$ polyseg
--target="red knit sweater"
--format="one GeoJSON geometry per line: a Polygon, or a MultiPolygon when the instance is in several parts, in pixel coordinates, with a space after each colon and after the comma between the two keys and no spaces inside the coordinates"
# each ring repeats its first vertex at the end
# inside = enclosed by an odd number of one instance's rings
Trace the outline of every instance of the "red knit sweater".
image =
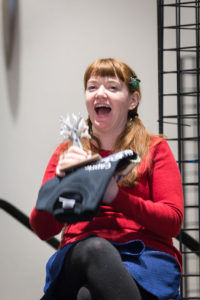
{"type": "MultiPolygon", "coordinates": [[[[138,239],[143,241],[145,245],[172,255],[176,258],[181,268],[182,262],[181,254],[173,245],[172,238],[177,236],[180,230],[183,218],[183,197],[181,179],[180,173],[173,155],[166,141],[162,141],[151,147],[149,153],[152,160],[152,167],[149,173],[145,168],[145,158],[140,164],[138,172],[140,173],[139,180],[136,186],[131,188],[119,187],[119,191],[116,197],[110,205],[101,204],[98,215],[91,222],[82,222],[68,225],[64,232],[60,247],[77,240],[82,239],[90,235],[94,235],[116,242],[124,242],[138,239]]],[[[46,212],[36,211],[34,207],[31,213],[30,219],[30,223],[33,229],[42,240],[46,240],[59,233],[62,229],[64,224],[58,223],[53,216],[46,212]]],[[[59,155],[60,147],[58,147],[51,158],[47,167],[43,180],[43,184],[54,176],[59,155]]],[[[111,153],[107,151],[101,150],[100,154],[103,158],[111,153]]]]}

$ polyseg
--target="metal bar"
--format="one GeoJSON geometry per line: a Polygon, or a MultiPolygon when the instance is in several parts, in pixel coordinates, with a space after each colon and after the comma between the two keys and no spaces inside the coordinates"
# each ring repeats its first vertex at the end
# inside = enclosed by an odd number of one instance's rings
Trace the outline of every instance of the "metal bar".
{"type": "Polygon", "coordinates": [[[183,92],[185,93],[181,92],[183,93],[180,92],[179,94],[177,93],[168,93],[162,95],[164,96],[179,96],[177,95],[186,96],[195,96],[200,93],[198,91],[194,91],[192,92],[183,92]]]}
{"type": "MultiPolygon", "coordinates": [[[[197,97],[197,135],[200,136],[200,115],[199,117],[200,111],[200,95],[199,97],[200,91],[200,76],[199,71],[196,76],[197,97]]],[[[200,20],[200,3],[198,0],[196,3],[195,18],[196,16],[196,43],[197,47],[200,47],[200,32],[198,24],[199,24],[200,20]]],[[[200,140],[198,140],[198,146],[197,144],[198,150],[198,182],[200,182],[200,140]]],[[[198,50],[196,53],[196,68],[199,69],[200,67],[200,55],[198,50]]],[[[199,229],[200,227],[200,184],[198,188],[198,192],[199,214],[199,229]]],[[[199,241],[200,239],[200,229],[199,231],[199,241]]]]}
{"type": "Polygon", "coordinates": [[[195,8],[195,5],[193,6],[186,5],[189,4],[196,4],[196,1],[187,1],[189,2],[179,3],[175,2],[177,3],[173,3],[163,4],[164,7],[175,7],[179,6],[180,7],[191,8],[195,8]]]}
{"type": "MultiPolygon", "coordinates": [[[[29,223],[29,218],[21,211],[13,205],[6,201],[2,199],[0,199],[0,208],[2,209],[14,218],[31,231],[33,232],[33,231],[29,223]]],[[[59,241],[55,238],[52,238],[46,241],[44,241],[53,247],[53,248],[57,249],[59,245],[59,241]]]]}
{"type": "Polygon", "coordinates": [[[181,300],[199,300],[199,299],[198,295],[197,297],[182,297],[181,300]]]}
{"type": "MultiPolygon", "coordinates": [[[[179,138],[183,141],[196,141],[200,140],[200,136],[196,137],[191,137],[179,138]]],[[[178,138],[168,138],[165,140],[172,141],[178,141],[178,138]]],[[[177,160],[180,161],[180,160],[181,159],[177,160]]]]}
{"type": "MultiPolygon", "coordinates": [[[[196,26],[195,22],[194,24],[183,24],[179,26],[179,28],[185,30],[185,29],[192,30],[196,30],[196,26]],[[188,26],[191,27],[189,26],[194,26],[195,28],[187,28],[188,26]]],[[[164,26],[163,29],[174,29],[178,28],[174,25],[175,26],[164,26]]],[[[196,25],[200,26],[200,23],[199,23],[196,25]]]]}
{"type": "MultiPolygon", "coordinates": [[[[195,232],[193,231],[199,231],[199,228],[182,228],[182,232],[188,231],[192,232],[191,231],[195,232]]],[[[199,244],[198,243],[198,245],[199,245],[199,244]]]]}
{"type": "Polygon", "coordinates": [[[193,273],[195,274],[182,274],[182,277],[200,277],[200,274],[196,273],[198,274],[193,273]]]}
{"type": "Polygon", "coordinates": [[[158,33],[157,31],[158,37],[158,95],[159,105],[158,109],[159,117],[158,115],[159,121],[159,133],[162,134],[163,132],[163,96],[162,98],[163,92],[163,76],[162,72],[163,68],[163,39],[164,41],[163,31],[164,17],[163,8],[164,0],[157,0],[157,21],[158,33]]]}
{"type": "MultiPolygon", "coordinates": [[[[180,28],[176,28],[176,64],[177,76],[176,74],[177,82],[177,120],[179,124],[181,121],[180,115],[182,115],[181,106],[181,94],[180,96],[181,90],[181,73],[180,75],[181,66],[180,47],[181,49],[180,36],[180,28]]],[[[179,161],[183,159],[182,154],[182,130],[180,126],[178,124],[177,128],[177,132],[178,140],[177,138],[178,152],[178,161],[179,161]]],[[[176,0],[176,4],[177,4],[175,11],[176,15],[176,26],[180,26],[180,17],[181,19],[180,10],[180,0],[176,0]]],[[[178,166],[181,173],[182,177],[184,177],[184,173],[183,171],[182,164],[178,162],[178,166]]],[[[180,248],[182,252],[183,250],[183,233],[182,236],[180,243],[180,248]]],[[[187,269],[187,265],[184,259],[184,264],[186,271],[187,269]]],[[[181,290],[182,290],[181,294],[183,294],[183,286],[181,286],[181,290]]],[[[187,281],[185,284],[187,291],[187,281]]]]}
{"type": "Polygon", "coordinates": [[[184,251],[181,253],[187,255],[190,254],[194,254],[199,253],[199,249],[198,251],[184,251]]]}
{"type": "MultiPolygon", "coordinates": [[[[199,162],[199,161],[195,159],[192,159],[188,160],[183,160],[179,161],[181,163],[195,163],[199,162]]],[[[178,160],[177,162],[178,164],[178,160]]]]}
{"type": "MultiPolygon", "coordinates": [[[[200,69],[187,69],[183,70],[184,69],[180,70],[181,73],[186,74],[193,74],[191,75],[196,74],[199,72],[200,72],[200,69]]],[[[172,70],[174,71],[163,71],[163,74],[176,74],[177,72],[177,70],[172,70]]]]}
{"type": "Polygon", "coordinates": [[[176,237],[180,242],[184,243],[185,246],[191,250],[196,252],[196,255],[200,256],[199,245],[199,243],[192,237],[182,230],[180,234],[176,237]]]}
{"type": "Polygon", "coordinates": [[[192,182],[188,183],[182,183],[183,186],[198,186],[199,184],[199,182],[192,182]]]}
{"type": "Polygon", "coordinates": [[[198,208],[200,206],[198,205],[184,205],[184,208],[189,209],[189,208],[193,209],[194,208],[198,208]]]}
{"type": "MultiPolygon", "coordinates": [[[[163,51],[178,51],[176,50],[181,51],[192,52],[196,51],[196,48],[199,49],[199,46],[188,46],[186,47],[185,45],[184,47],[174,48],[163,48],[163,51]]],[[[177,28],[178,30],[178,27],[177,28]]]]}
{"type": "Polygon", "coordinates": [[[199,296],[195,297],[182,297],[181,300],[199,300],[199,296]]]}
{"type": "MultiPolygon", "coordinates": [[[[192,118],[192,119],[195,118],[195,119],[200,115],[198,114],[182,114],[184,115],[180,115],[179,117],[184,118],[184,119],[189,118],[189,119],[192,118]]],[[[178,116],[176,115],[164,115],[163,118],[177,118],[178,116]]]]}
{"type": "MultiPolygon", "coordinates": [[[[182,123],[178,122],[180,123],[176,122],[164,121],[162,121],[163,124],[167,124],[176,125],[184,126],[191,127],[191,125],[182,123]]],[[[159,123],[159,120],[158,121],[159,123]]]]}

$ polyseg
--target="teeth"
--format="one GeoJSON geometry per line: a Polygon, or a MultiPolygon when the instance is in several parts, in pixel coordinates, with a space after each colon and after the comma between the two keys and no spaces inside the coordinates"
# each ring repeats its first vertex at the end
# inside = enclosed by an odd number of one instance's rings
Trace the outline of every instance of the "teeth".
{"type": "Polygon", "coordinates": [[[96,105],[95,108],[99,108],[104,107],[111,108],[109,106],[102,104],[98,104],[100,105],[96,105]]]}

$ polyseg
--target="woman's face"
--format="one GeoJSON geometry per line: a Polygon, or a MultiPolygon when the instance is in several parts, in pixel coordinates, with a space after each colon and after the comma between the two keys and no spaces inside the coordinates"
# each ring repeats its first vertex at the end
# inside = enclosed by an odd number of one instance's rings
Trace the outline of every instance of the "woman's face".
{"type": "Polygon", "coordinates": [[[124,128],[126,124],[127,120],[128,111],[135,108],[138,105],[139,99],[138,93],[130,94],[127,87],[125,83],[116,77],[107,77],[93,76],[88,80],[85,95],[86,101],[86,105],[89,116],[93,126],[93,131],[98,137],[98,133],[113,133],[120,134],[124,128]]]}

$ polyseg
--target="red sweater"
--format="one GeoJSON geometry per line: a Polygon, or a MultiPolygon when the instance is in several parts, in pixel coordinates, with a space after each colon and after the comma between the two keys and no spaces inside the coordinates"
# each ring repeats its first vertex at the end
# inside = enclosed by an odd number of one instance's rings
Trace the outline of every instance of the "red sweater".
{"type": "MultiPolygon", "coordinates": [[[[119,191],[116,197],[110,205],[101,204],[98,215],[91,222],[81,222],[74,224],[69,224],[65,230],[60,246],[61,247],[74,241],[82,239],[90,235],[96,235],[111,241],[122,243],[127,241],[139,239],[143,241],[145,245],[170,254],[175,257],[180,265],[182,265],[182,260],[180,252],[173,246],[172,238],[177,236],[180,230],[183,218],[183,197],[181,179],[180,173],[177,164],[171,151],[166,141],[162,141],[151,147],[149,152],[152,162],[152,167],[150,172],[145,169],[145,157],[140,164],[138,171],[140,175],[137,185],[131,188],[119,187],[119,191]]],[[[37,211],[33,208],[30,218],[30,223],[33,229],[42,240],[46,240],[59,233],[62,229],[64,224],[61,224],[55,220],[53,216],[46,212],[37,211]]],[[[48,180],[55,176],[56,167],[60,151],[60,147],[58,147],[51,158],[47,167],[43,180],[43,184],[48,180]]],[[[102,149],[100,153],[103,158],[111,153],[102,149]]]]}

